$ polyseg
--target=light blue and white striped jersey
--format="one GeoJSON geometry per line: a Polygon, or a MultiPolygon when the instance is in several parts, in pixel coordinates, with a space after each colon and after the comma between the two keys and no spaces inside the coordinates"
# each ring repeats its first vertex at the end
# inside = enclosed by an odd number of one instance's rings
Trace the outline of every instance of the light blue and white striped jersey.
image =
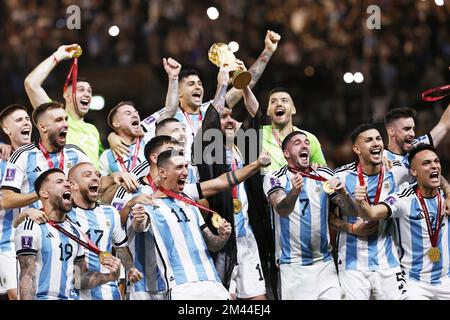
{"type": "Polygon", "coordinates": [[[150,226],[154,235],[158,253],[158,265],[163,275],[169,289],[175,286],[189,282],[210,281],[221,282],[213,261],[203,237],[202,230],[207,227],[199,210],[195,207],[178,200],[171,198],[165,198],[161,199],[156,199],[154,206],[149,205],[145,207],[151,221],[150,226]]]}
{"type": "MultiPolygon", "coordinates": [[[[191,162],[191,148],[193,141],[195,135],[200,127],[199,118],[198,114],[188,114],[191,122],[186,118],[181,108],[178,108],[177,112],[175,113],[174,117],[184,124],[186,128],[186,136],[185,157],[188,162],[191,162]]],[[[156,123],[161,116],[165,114],[165,109],[163,108],[148,117],[141,122],[141,126],[143,127],[144,131],[148,135],[151,140],[155,135],[156,123]]],[[[202,104],[200,107],[200,111],[203,119],[205,118],[205,114],[208,107],[212,104],[212,100],[202,104]]]]}
{"type": "MultiPolygon", "coordinates": [[[[132,220],[128,218],[126,227],[128,238],[128,245],[133,257],[134,265],[143,275],[143,279],[135,284],[129,284],[127,288],[128,292],[143,292],[158,293],[166,290],[166,286],[162,272],[158,268],[156,260],[157,254],[153,235],[152,231],[136,233],[132,226],[132,220]]],[[[143,177],[138,179],[138,190],[134,193],[127,193],[123,187],[119,187],[112,201],[112,205],[119,211],[126,205],[128,201],[142,193],[150,195],[154,193],[152,188],[144,181],[143,177]]],[[[197,201],[199,199],[198,190],[199,186],[195,184],[186,184],[184,192],[197,201]]],[[[145,167],[141,166],[141,169],[145,170],[145,167]]]]}
{"type": "MultiPolygon", "coordinates": [[[[237,187],[237,197],[241,202],[242,206],[242,210],[238,213],[234,215],[234,221],[236,237],[245,237],[253,234],[253,231],[249,223],[248,210],[248,200],[244,182],[241,182],[237,187]]],[[[244,164],[243,164],[241,156],[236,147],[235,149],[234,156],[236,160],[237,164],[236,169],[243,168],[244,164]]],[[[230,170],[232,170],[231,164],[233,160],[233,152],[229,150],[226,150],[226,156],[227,162],[230,166],[230,170]]]]}
{"type": "MultiPolygon", "coordinates": [[[[107,205],[98,205],[93,209],[84,209],[74,206],[71,212],[67,214],[72,221],[76,221],[81,231],[87,235],[101,251],[111,252],[112,247],[124,247],[127,243],[127,236],[124,229],[121,226],[119,214],[113,206],[107,205]]],[[[121,296],[118,287],[117,281],[113,281],[91,289],[79,290],[75,290],[76,294],[79,295],[81,300],[120,300],[121,296]]],[[[94,272],[109,273],[109,269],[99,263],[98,255],[86,249],[86,262],[88,266],[88,270],[94,272]]]]}
{"type": "MultiPolygon", "coordinates": [[[[398,154],[391,151],[387,149],[384,149],[383,154],[384,158],[385,157],[389,160],[395,161],[399,161],[402,165],[409,169],[409,165],[408,156],[410,154],[398,154]]],[[[413,147],[416,147],[420,145],[427,144],[433,145],[433,141],[430,133],[415,138],[412,142],[413,147]]]]}
{"type": "MultiPolygon", "coordinates": [[[[329,241],[328,217],[329,213],[329,195],[323,191],[322,182],[305,177],[303,177],[304,184],[296,202],[293,212],[284,218],[276,213],[274,218],[275,228],[275,253],[278,264],[288,264],[292,263],[299,264],[304,266],[313,264],[319,261],[328,261],[332,259],[329,241]]],[[[292,189],[291,179],[293,174],[289,171],[287,166],[284,166],[280,169],[272,172],[264,177],[264,191],[268,199],[271,194],[278,190],[283,190],[287,195],[292,189]]],[[[329,180],[333,175],[333,171],[325,166],[316,170],[319,175],[329,180]]],[[[276,212],[275,208],[272,209],[276,212]]]]}
{"type": "MultiPolygon", "coordinates": [[[[361,271],[386,269],[395,267],[399,265],[397,250],[396,246],[392,238],[391,229],[393,231],[392,220],[379,221],[378,233],[367,237],[361,237],[341,231],[338,234],[338,266],[339,270],[357,270],[361,271]]],[[[397,190],[397,186],[410,179],[408,170],[398,162],[394,162],[392,169],[389,171],[385,171],[380,196],[380,201],[397,190]]],[[[335,170],[336,176],[343,182],[348,193],[353,197],[355,188],[359,183],[356,163],[355,162],[339,168],[335,170]]],[[[378,180],[378,174],[368,176],[363,174],[364,179],[367,186],[367,193],[372,205],[375,197],[378,180]]],[[[342,212],[342,218],[349,223],[354,223],[360,218],[353,216],[348,216],[342,212]]]]}
{"type": "MultiPolygon", "coordinates": [[[[111,174],[115,172],[125,171],[112,150],[107,148],[102,154],[99,159],[100,165],[100,173],[103,177],[111,174]]],[[[136,152],[137,142],[131,144],[129,148],[129,154],[127,158],[123,159],[125,168],[129,173],[133,160],[133,156],[136,152]]],[[[136,166],[145,161],[144,150],[145,146],[148,141],[145,136],[139,140],[139,147],[137,157],[136,166]]]]}
{"type": "MultiPolygon", "coordinates": [[[[50,169],[47,161],[43,154],[40,150],[37,142],[26,145],[16,150],[11,156],[7,164],[5,174],[3,178],[1,188],[11,190],[18,193],[26,194],[34,192],[34,183],[38,176],[43,172],[50,169]]],[[[77,146],[66,144],[63,149],[64,159],[64,168],[61,168],[67,176],[69,170],[78,163],[85,162],[91,163],[90,159],[77,146]]],[[[59,168],[60,156],[61,152],[50,153],[50,158],[55,168],[59,168]]],[[[23,209],[30,207],[37,208],[41,207],[40,202],[37,201],[23,209]]]]}
{"type": "MultiPolygon", "coordinates": [[[[13,220],[18,213],[18,210],[10,209],[5,210],[0,208],[0,253],[7,252],[11,252],[11,251],[15,252],[14,243],[14,236],[15,228],[13,228],[13,220]]],[[[7,162],[0,159],[0,187],[1,185],[1,181],[6,171],[6,166],[7,162]]]]}
{"type": "MultiPolygon", "coordinates": [[[[127,284],[127,292],[148,292],[153,293],[164,292],[166,289],[164,280],[160,271],[157,267],[156,258],[157,254],[153,234],[150,232],[135,232],[132,226],[131,216],[127,221],[126,226],[128,241],[127,243],[132,254],[134,266],[143,274],[143,279],[134,284],[127,284]]],[[[119,187],[112,201],[112,205],[119,211],[126,205],[128,201],[142,193],[145,194],[152,195],[153,191],[151,187],[144,182],[143,177],[138,179],[138,188],[136,192],[132,193],[127,193],[123,187],[119,187]]]]}
{"type": "MultiPolygon", "coordinates": [[[[391,195],[382,201],[385,204],[390,208],[391,213],[391,217],[396,219],[399,226],[400,234],[399,239],[402,253],[400,257],[402,267],[406,274],[409,280],[418,281],[432,285],[441,283],[441,279],[449,277],[449,241],[450,241],[448,225],[449,222],[448,215],[443,218],[439,234],[438,247],[440,251],[441,257],[439,261],[432,263],[428,255],[431,245],[424,213],[419,201],[415,193],[415,188],[410,188],[398,193],[391,195]]],[[[437,224],[437,196],[430,198],[424,198],[430,217],[433,231],[437,224]]],[[[445,200],[443,193],[440,193],[443,203],[445,200]]]]}
{"type": "MultiPolygon", "coordinates": [[[[15,245],[17,252],[17,256],[36,255],[36,267],[35,271],[36,287],[36,299],[41,300],[72,300],[78,298],[73,294],[74,284],[74,264],[78,261],[84,260],[84,248],[80,245],[48,224],[37,224],[28,218],[18,226],[15,235],[15,245]]],[[[67,219],[59,225],[79,238],[81,236],[76,228],[67,219]]]]}

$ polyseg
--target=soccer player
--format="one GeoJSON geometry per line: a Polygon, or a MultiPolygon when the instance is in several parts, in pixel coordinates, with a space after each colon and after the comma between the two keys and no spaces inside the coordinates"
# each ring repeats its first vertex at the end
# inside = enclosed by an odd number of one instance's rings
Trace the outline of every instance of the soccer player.
{"type": "Polygon", "coordinates": [[[322,167],[314,171],[310,163],[311,147],[307,134],[301,131],[293,131],[282,141],[282,149],[288,165],[265,176],[264,181],[264,190],[269,201],[276,214],[275,219],[276,257],[279,264],[281,283],[281,300],[293,300],[306,299],[310,300],[325,299],[340,300],[342,295],[337,273],[331,252],[328,225],[328,219],[330,208],[330,197],[325,191],[323,184],[326,179],[330,182],[333,202],[337,203],[339,199],[348,203],[347,196],[342,184],[333,177],[334,173],[330,168],[322,167]]]}
{"type": "Polygon", "coordinates": [[[130,153],[124,158],[115,155],[111,149],[106,149],[102,154],[100,158],[100,172],[102,176],[106,176],[114,172],[122,171],[125,172],[130,172],[139,164],[145,161],[144,150],[145,145],[148,141],[145,138],[149,136],[143,134],[140,123],[140,116],[134,105],[131,101],[122,101],[112,108],[108,116],[108,124],[114,131],[129,147],[130,153]]]}
{"type": "Polygon", "coordinates": [[[408,158],[408,153],[416,146],[422,144],[429,144],[437,147],[450,129],[450,107],[448,106],[441,117],[439,122],[428,134],[415,138],[415,122],[416,110],[409,108],[396,108],[389,111],[386,115],[384,119],[385,128],[389,138],[388,146],[384,151],[384,156],[391,160],[397,160],[407,167],[409,167],[408,158]]]}
{"type": "MultiPolygon", "coordinates": [[[[131,283],[135,283],[141,279],[142,275],[133,265],[133,259],[127,244],[127,236],[120,222],[120,216],[114,207],[97,203],[99,193],[100,181],[100,174],[91,163],[79,163],[70,169],[68,178],[71,186],[71,190],[73,209],[67,215],[72,221],[76,221],[80,228],[96,245],[103,252],[111,252],[114,246],[116,255],[124,266],[128,274],[128,278],[131,283]]],[[[120,300],[121,298],[117,282],[113,281],[89,290],[82,290],[77,292],[82,300],[120,300]]],[[[107,273],[106,267],[101,265],[97,254],[89,251],[86,256],[86,261],[89,271],[93,271],[107,273]]]]}
{"type": "Polygon", "coordinates": [[[66,143],[66,139],[68,130],[67,115],[63,105],[57,102],[49,102],[41,105],[36,108],[32,115],[32,119],[39,132],[40,140],[22,147],[14,152],[7,164],[1,187],[3,194],[1,201],[1,205],[4,209],[23,208],[28,206],[37,208],[39,204],[37,201],[38,197],[34,189],[34,182],[41,173],[51,168],[58,168],[67,173],[71,167],[75,166],[78,162],[90,162],[89,158],[77,147],[66,143]]]}
{"type": "MultiPolygon", "coordinates": [[[[92,99],[92,89],[90,83],[86,80],[79,77],[77,83],[76,94],[72,95],[72,88],[70,84],[63,94],[68,116],[68,125],[70,129],[67,134],[67,143],[77,145],[89,158],[97,169],[99,166],[99,157],[103,151],[103,148],[97,128],[93,125],[85,122],[84,119],[89,110],[92,99]]],[[[79,47],[77,44],[60,46],[55,52],[35,68],[25,79],[25,89],[32,105],[35,108],[42,104],[52,101],[43,88],[42,84],[55,67],[63,60],[67,60],[73,58],[79,47]]]]}
{"type": "MultiPolygon", "coordinates": [[[[297,111],[291,96],[285,88],[274,88],[269,94],[267,113],[271,120],[271,124],[269,125],[262,126],[263,142],[263,149],[270,153],[272,158],[271,165],[264,171],[266,173],[277,170],[286,165],[286,160],[281,149],[281,145],[284,138],[293,131],[300,131],[300,129],[293,125],[292,115],[297,113],[297,111]]],[[[322,166],[327,165],[319,142],[315,135],[304,130],[301,130],[306,133],[310,142],[311,154],[311,164],[322,166]]]]}
{"type": "MultiPolygon", "coordinates": [[[[171,62],[169,59],[164,62],[165,69],[168,74],[169,81],[168,91],[166,99],[166,108],[160,110],[143,120],[142,124],[145,131],[154,135],[156,123],[162,119],[169,117],[174,117],[181,121],[186,127],[186,150],[185,155],[188,162],[191,160],[191,151],[190,147],[205,115],[206,110],[213,100],[203,103],[204,88],[197,70],[190,69],[179,71],[181,67],[178,63],[171,62]]],[[[280,35],[268,29],[264,40],[265,48],[255,62],[248,71],[252,74],[252,80],[248,87],[252,88],[260,78],[273,54],[276,50],[281,39],[280,35]]],[[[238,103],[242,96],[242,91],[232,88],[226,94],[226,102],[228,107],[232,108],[238,103]]],[[[109,139],[110,146],[114,152],[125,155],[123,144],[116,140],[109,139]]]]}
{"type": "Polygon", "coordinates": [[[165,282],[168,289],[168,298],[172,300],[180,300],[184,299],[195,300],[221,300],[230,299],[230,295],[222,285],[208,250],[216,252],[224,246],[231,233],[231,225],[222,218],[218,227],[218,235],[214,235],[205,223],[200,212],[183,193],[187,176],[187,164],[182,154],[168,150],[159,154],[157,164],[160,177],[160,184],[158,190],[153,194],[154,204],[145,206],[145,213],[142,221],[133,220],[133,227],[138,231],[142,231],[149,224],[153,234],[158,251],[158,266],[163,272],[165,282]]]}
{"type": "Polygon", "coordinates": [[[19,280],[19,295],[21,300],[65,300],[77,298],[73,295],[73,288],[86,289],[92,288],[118,279],[120,266],[120,260],[112,256],[105,257],[102,264],[109,269],[109,273],[92,272],[88,271],[83,248],[74,238],[80,239],[82,235],[76,224],[67,217],[67,213],[72,209],[70,185],[63,171],[57,168],[53,168],[44,172],[36,179],[34,187],[43,205],[43,209],[49,218],[49,224],[37,224],[28,218],[20,224],[15,235],[15,242],[20,269],[19,280]]]}
{"type": "MultiPolygon", "coordinates": [[[[17,300],[16,262],[14,244],[14,233],[15,229],[12,224],[16,212],[11,209],[4,210],[0,206],[0,280],[0,292],[6,292],[10,300],[17,300]]],[[[29,144],[31,140],[32,126],[30,118],[25,107],[16,104],[5,107],[0,113],[0,125],[3,131],[9,138],[13,151],[14,151],[25,145],[29,144]]],[[[6,161],[0,159],[0,180],[6,172],[6,161]]]]}
{"type": "Polygon", "coordinates": [[[424,144],[410,151],[408,160],[411,167],[411,174],[417,179],[417,185],[389,196],[377,205],[371,206],[364,197],[368,187],[358,185],[355,189],[355,198],[361,209],[358,214],[364,219],[377,221],[387,219],[398,218],[400,234],[400,243],[402,251],[401,264],[407,278],[408,298],[413,300],[424,299],[439,299],[446,300],[450,299],[449,258],[449,240],[448,227],[449,219],[446,213],[444,202],[447,195],[439,188],[441,183],[440,179],[441,167],[439,158],[432,146],[424,144]]]}
{"type": "MultiPolygon", "coordinates": [[[[339,278],[347,299],[368,300],[370,296],[378,300],[393,300],[406,298],[406,289],[404,285],[404,280],[397,253],[397,248],[392,238],[391,229],[391,221],[379,221],[377,232],[369,236],[356,236],[352,230],[349,231],[345,224],[341,225],[338,235],[338,262],[339,278]]],[[[411,180],[407,169],[398,162],[394,162],[392,169],[387,172],[382,163],[382,157],[384,145],[379,131],[371,124],[361,124],[352,133],[353,150],[357,156],[358,160],[335,170],[336,175],[345,185],[345,190],[352,195],[358,183],[368,184],[367,196],[371,203],[376,204],[390,194],[396,191],[397,187],[403,183],[411,180]]],[[[359,218],[348,212],[341,210],[341,217],[350,225],[357,223],[359,218]]],[[[369,222],[369,227],[374,227],[372,222],[369,222]]]]}

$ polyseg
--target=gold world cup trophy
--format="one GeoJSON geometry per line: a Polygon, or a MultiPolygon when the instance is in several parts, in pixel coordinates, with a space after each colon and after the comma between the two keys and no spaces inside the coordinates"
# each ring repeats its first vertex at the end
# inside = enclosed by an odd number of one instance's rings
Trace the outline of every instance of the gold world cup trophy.
{"type": "Polygon", "coordinates": [[[216,43],[211,46],[208,52],[208,57],[211,62],[220,68],[223,66],[231,66],[231,81],[233,85],[236,89],[242,89],[249,85],[252,79],[250,72],[243,70],[236,62],[236,58],[235,56],[227,44],[223,43],[216,43]]]}

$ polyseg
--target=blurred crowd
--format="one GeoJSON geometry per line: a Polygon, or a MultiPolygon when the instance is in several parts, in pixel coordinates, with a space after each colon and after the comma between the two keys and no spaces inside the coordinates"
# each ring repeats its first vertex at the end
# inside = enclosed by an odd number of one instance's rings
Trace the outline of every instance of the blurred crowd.
{"type": "MultiPolygon", "coordinates": [[[[250,66],[258,56],[264,45],[263,40],[267,28],[278,32],[282,37],[278,50],[254,90],[263,110],[267,104],[267,94],[273,87],[282,86],[289,89],[297,106],[295,124],[317,135],[331,167],[351,161],[352,153],[347,134],[358,124],[365,121],[380,121],[388,109],[395,107],[410,107],[418,109],[417,134],[422,134],[434,127],[449,99],[434,104],[421,102],[420,93],[425,89],[450,82],[450,32],[449,27],[450,5],[438,6],[432,0],[323,0],[247,0],[199,1],[173,0],[84,0],[74,1],[6,0],[0,2],[0,106],[15,103],[28,103],[23,85],[24,78],[37,64],[63,44],[78,43],[84,48],[81,70],[92,66],[105,68],[144,65],[150,69],[164,90],[152,91],[156,101],[164,102],[167,79],[161,63],[162,57],[173,57],[185,67],[194,67],[201,71],[206,90],[205,99],[212,98],[216,83],[217,69],[207,58],[207,51],[214,42],[237,41],[241,47],[235,55],[250,66]],[[81,7],[81,30],[70,30],[65,26],[66,10],[72,3],[81,7]],[[367,6],[377,4],[381,10],[381,29],[367,29],[367,6]],[[361,72],[364,76],[364,82],[347,84],[342,80],[345,72],[361,72]],[[209,20],[205,10],[210,6],[216,6],[221,16],[216,20],[209,20]],[[119,37],[111,37],[107,31],[114,24],[120,28],[119,37]]],[[[450,142],[445,142],[438,148],[444,164],[450,164],[450,142]]],[[[45,85],[52,92],[60,92],[63,80],[51,76],[45,85]]],[[[141,118],[158,109],[162,105],[141,105],[141,118]]],[[[115,104],[107,102],[105,113],[115,104]]],[[[91,121],[95,122],[95,112],[92,112],[91,121]]],[[[107,132],[100,132],[105,138],[107,132]]]]}

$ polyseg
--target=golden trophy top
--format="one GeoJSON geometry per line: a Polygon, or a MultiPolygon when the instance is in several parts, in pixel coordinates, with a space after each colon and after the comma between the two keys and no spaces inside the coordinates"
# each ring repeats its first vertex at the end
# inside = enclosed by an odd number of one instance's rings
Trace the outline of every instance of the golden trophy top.
{"type": "Polygon", "coordinates": [[[209,60],[219,68],[225,65],[231,66],[232,67],[236,66],[235,70],[236,68],[237,70],[236,58],[231,50],[227,44],[223,43],[214,43],[211,47],[208,52],[208,56],[209,60]]]}

